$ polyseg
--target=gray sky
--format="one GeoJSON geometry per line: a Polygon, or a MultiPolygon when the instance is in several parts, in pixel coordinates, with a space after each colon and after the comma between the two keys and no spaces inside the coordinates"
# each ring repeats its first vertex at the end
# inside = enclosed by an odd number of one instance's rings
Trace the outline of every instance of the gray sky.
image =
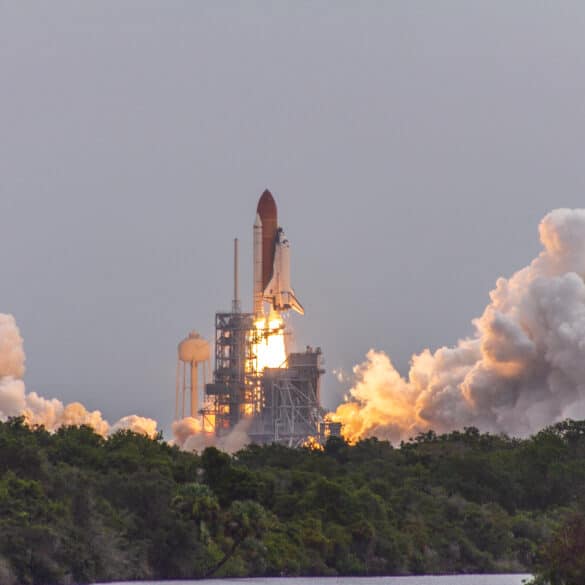
{"type": "Polygon", "coordinates": [[[251,305],[252,227],[258,195],[268,186],[277,200],[280,221],[292,243],[293,284],[307,315],[292,320],[299,344],[322,345],[326,359],[325,404],[333,407],[345,390],[330,373],[335,368],[351,369],[371,346],[386,351],[403,373],[413,352],[452,343],[471,332],[471,319],[481,313],[496,278],[524,266],[538,251],[537,222],[550,208],[583,206],[585,169],[585,6],[580,2],[285,2],[72,1],[33,2],[0,0],[0,311],[15,314],[25,340],[27,390],[100,409],[111,422],[130,412],[155,418],[167,429],[173,413],[176,343],[192,328],[211,338],[214,311],[230,307],[232,237],[241,237],[241,270],[245,309],[251,305]]]}

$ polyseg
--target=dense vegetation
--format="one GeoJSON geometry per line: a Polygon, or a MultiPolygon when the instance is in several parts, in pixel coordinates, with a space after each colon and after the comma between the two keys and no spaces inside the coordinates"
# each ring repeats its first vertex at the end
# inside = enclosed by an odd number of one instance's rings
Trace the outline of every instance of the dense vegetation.
{"type": "Polygon", "coordinates": [[[371,439],[350,447],[338,438],[329,441],[324,451],[252,445],[231,457],[211,447],[200,455],[185,453],[159,439],[153,440],[125,431],[104,439],[86,427],[68,427],[50,435],[43,428],[29,429],[20,418],[0,424],[0,584],[90,583],[97,580],[201,577],[209,575],[334,575],[528,571],[554,553],[554,538],[564,526],[573,526],[585,486],[585,422],[566,422],[547,429],[527,441],[483,434],[472,428],[442,436],[428,432],[395,449],[389,443],[371,439]]]}
{"type": "Polygon", "coordinates": [[[543,546],[540,552],[536,570],[537,577],[530,584],[535,585],[585,585],[585,511],[580,510],[568,516],[566,520],[557,528],[552,536],[543,546]]]}

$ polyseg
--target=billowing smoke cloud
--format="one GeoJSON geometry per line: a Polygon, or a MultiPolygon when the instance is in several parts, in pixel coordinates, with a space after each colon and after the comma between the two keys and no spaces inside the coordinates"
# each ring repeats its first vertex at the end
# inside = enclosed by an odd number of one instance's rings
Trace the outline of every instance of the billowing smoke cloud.
{"type": "Polygon", "coordinates": [[[532,263],[509,278],[499,278],[481,317],[473,321],[474,336],[462,340],[454,347],[442,347],[433,353],[428,349],[413,357],[407,380],[402,378],[384,353],[371,350],[362,364],[354,368],[355,381],[347,400],[331,417],[344,423],[344,434],[351,439],[375,436],[397,441],[429,428],[442,432],[473,425],[483,430],[524,436],[565,418],[585,418],[585,210],[558,209],[548,214],[539,225],[540,239],[544,249],[532,263]]]}
{"type": "Polygon", "coordinates": [[[190,437],[203,432],[203,428],[200,420],[192,417],[186,417],[172,423],[172,430],[174,438],[174,442],[182,448],[190,437]]]}
{"type": "Polygon", "coordinates": [[[24,358],[23,341],[13,316],[0,313],[0,380],[4,378],[20,379],[24,374],[24,358]]]}
{"type": "Polygon", "coordinates": [[[104,420],[100,411],[88,411],[79,401],[65,405],[57,399],[46,399],[33,392],[27,393],[23,381],[25,356],[23,348],[23,341],[13,316],[0,313],[0,421],[12,416],[24,416],[29,425],[43,425],[48,431],[53,431],[62,426],[87,425],[103,436],[121,429],[125,429],[151,436],[156,436],[156,421],[134,415],[125,417],[116,422],[112,427],[104,420]]]}
{"type": "Polygon", "coordinates": [[[251,441],[247,433],[251,423],[251,419],[243,419],[237,423],[233,429],[226,435],[222,437],[216,437],[214,433],[205,432],[200,421],[191,417],[187,417],[178,421],[174,422],[172,428],[175,439],[175,444],[179,445],[183,450],[201,452],[207,447],[213,446],[228,453],[233,453],[241,449],[251,441]]]}
{"type": "Polygon", "coordinates": [[[157,422],[153,419],[136,415],[128,415],[120,419],[111,427],[110,432],[114,433],[120,430],[129,430],[139,434],[143,434],[151,438],[155,438],[158,433],[157,426],[157,422]]]}

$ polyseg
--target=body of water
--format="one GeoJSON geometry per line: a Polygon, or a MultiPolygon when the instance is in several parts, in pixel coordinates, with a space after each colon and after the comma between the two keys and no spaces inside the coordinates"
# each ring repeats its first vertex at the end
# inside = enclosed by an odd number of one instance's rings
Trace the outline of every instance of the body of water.
{"type": "MultiPolygon", "coordinates": [[[[146,585],[338,585],[455,585],[520,585],[531,577],[529,575],[465,575],[431,576],[387,577],[328,577],[270,578],[226,579],[200,580],[196,581],[178,581],[142,582],[146,585]]],[[[137,582],[116,582],[108,585],[137,585],[137,582]]]]}

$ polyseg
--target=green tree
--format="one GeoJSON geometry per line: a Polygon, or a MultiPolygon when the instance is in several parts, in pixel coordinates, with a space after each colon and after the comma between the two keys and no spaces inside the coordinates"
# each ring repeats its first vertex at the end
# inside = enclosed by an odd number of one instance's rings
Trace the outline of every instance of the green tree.
{"type": "Polygon", "coordinates": [[[583,585],[585,581],[585,515],[582,511],[571,515],[555,532],[552,537],[543,547],[535,584],[544,585],[583,585]]]}

